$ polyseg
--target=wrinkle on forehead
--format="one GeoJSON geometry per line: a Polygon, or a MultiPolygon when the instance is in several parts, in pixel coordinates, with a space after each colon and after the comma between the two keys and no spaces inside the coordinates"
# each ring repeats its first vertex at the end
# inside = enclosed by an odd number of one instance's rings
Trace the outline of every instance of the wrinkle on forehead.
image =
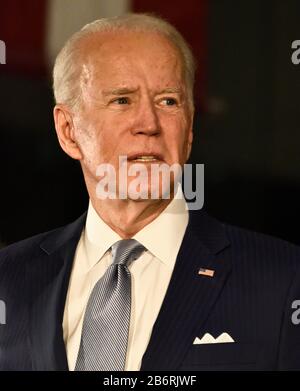
{"type": "Polygon", "coordinates": [[[173,87],[175,74],[183,81],[183,72],[181,56],[176,47],[165,37],[157,33],[150,33],[140,34],[128,32],[126,41],[124,41],[124,35],[119,32],[113,33],[100,33],[87,38],[81,43],[82,47],[82,62],[79,82],[81,93],[85,98],[98,100],[101,94],[99,94],[103,87],[117,88],[124,87],[137,88],[139,85],[133,85],[135,80],[137,82],[139,76],[149,75],[149,69],[144,69],[146,59],[148,65],[153,62],[151,66],[153,71],[161,72],[161,76],[157,80],[160,85],[152,86],[159,90],[164,83],[164,88],[173,87]]]}

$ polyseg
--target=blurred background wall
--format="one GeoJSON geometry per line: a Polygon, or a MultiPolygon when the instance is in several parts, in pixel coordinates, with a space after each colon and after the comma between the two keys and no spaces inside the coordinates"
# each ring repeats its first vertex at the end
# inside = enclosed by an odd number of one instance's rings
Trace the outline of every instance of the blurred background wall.
{"type": "Polygon", "coordinates": [[[299,20],[300,4],[298,0],[274,1],[248,0],[240,1],[226,0],[174,0],[170,1],[152,0],[0,0],[0,39],[6,43],[6,64],[0,66],[0,152],[1,174],[0,215],[0,242],[7,244],[34,234],[68,223],[86,209],[88,200],[79,165],[63,154],[57,143],[52,116],[53,100],[51,88],[51,69],[55,56],[67,38],[86,23],[101,17],[121,14],[128,11],[154,12],[166,18],[178,28],[192,46],[198,63],[197,81],[195,92],[197,110],[194,129],[195,139],[191,161],[205,164],[205,207],[211,214],[224,221],[278,236],[300,244],[298,224],[300,213],[300,143],[299,120],[300,67],[291,62],[292,42],[300,38],[299,20]]]}

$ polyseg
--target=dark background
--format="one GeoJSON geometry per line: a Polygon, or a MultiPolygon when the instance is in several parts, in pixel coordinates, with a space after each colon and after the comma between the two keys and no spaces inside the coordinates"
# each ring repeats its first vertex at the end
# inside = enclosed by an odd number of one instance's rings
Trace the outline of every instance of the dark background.
{"type": "MultiPolygon", "coordinates": [[[[242,1],[224,0],[207,1],[165,1],[163,6],[157,2],[134,1],[134,9],[138,11],[157,11],[176,25],[189,40],[193,28],[193,48],[201,41],[201,48],[197,55],[199,66],[196,90],[197,106],[195,125],[195,141],[191,160],[195,163],[205,163],[205,208],[218,219],[247,228],[278,236],[300,245],[300,232],[298,225],[300,210],[300,142],[299,125],[300,63],[297,67],[291,62],[292,42],[300,38],[300,4],[298,0],[276,1],[246,0],[242,1]],[[201,14],[197,13],[197,7],[201,7],[201,14]],[[185,13],[185,6],[190,9],[185,13]]],[[[0,242],[7,244],[70,222],[86,209],[88,200],[79,164],[63,154],[57,142],[52,117],[53,100],[49,72],[46,65],[34,69],[29,65],[23,69],[9,66],[10,49],[7,45],[7,65],[0,65],[0,152],[1,174],[0,219],[0,242]]],[[[0,39],[7,41],[6,36],[1,35],[1,22],[9,26],[9,31],[14,32],[18,25],[17,18],[3,11],[0,20],[0,39]]],[[[29,24],[40,17],[44,10],[31,10],[32,1],[20,1],[27,6],[29,24]]],[[[0,0],[0,9],[5,10],[6,1],[0,0]]]]}

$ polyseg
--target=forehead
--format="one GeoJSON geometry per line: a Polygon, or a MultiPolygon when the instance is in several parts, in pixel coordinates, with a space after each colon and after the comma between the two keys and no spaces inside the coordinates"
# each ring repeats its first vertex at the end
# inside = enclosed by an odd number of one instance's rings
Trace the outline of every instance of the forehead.
{"type": "Polygon", "coordinates": [[[169,40],[159,33],[145,32],[124,31],[96,33],[86,38],[82,43],[82,65],[81,82],[86,85],[98,83],[103,84],[126,84],[126,82],[132,82],[146,79],[150,82],[159,84],[163,83],[168,84],[180,83],[183,78],[183,74],[182,63],[179,51],[169,40]]]}

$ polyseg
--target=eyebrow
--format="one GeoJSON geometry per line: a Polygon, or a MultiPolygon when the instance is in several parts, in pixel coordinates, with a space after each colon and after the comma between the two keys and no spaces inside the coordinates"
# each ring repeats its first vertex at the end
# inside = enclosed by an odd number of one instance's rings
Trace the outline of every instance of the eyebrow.
{"type": "Polygon", "coordinates": [[[103,94],[104,96],[115,95],[115,96],[122,95],[126,95],[135,93],[137,90],[138,89],[121,88],[115,88],[117,89],[105,90],[104,89],[103,94]]]}
{"type": "Polygon", "coordinates": [[[182,93],[182,89],[179,87],[168,87],[170,88],[166,88],[159,92],[159,94],[170,93],[178,93],[178,94],[182,93]]]}
{"type": "MultiPolygon", "coordinates": [[[[119,88],[108,90],[104,90],[103,93],[104,96],[108,96],[113,95],[115,96],[132,94],[136,92],[138,89],[139,88],[133,89],[132,89],[124,87],[125,88],[119,88]]],[[[182,89],[179,87],[169,87],[159,91],[158,95],[159,94],[172,93],[176,93],[180,94],[182,93],[182,89]]]]}

